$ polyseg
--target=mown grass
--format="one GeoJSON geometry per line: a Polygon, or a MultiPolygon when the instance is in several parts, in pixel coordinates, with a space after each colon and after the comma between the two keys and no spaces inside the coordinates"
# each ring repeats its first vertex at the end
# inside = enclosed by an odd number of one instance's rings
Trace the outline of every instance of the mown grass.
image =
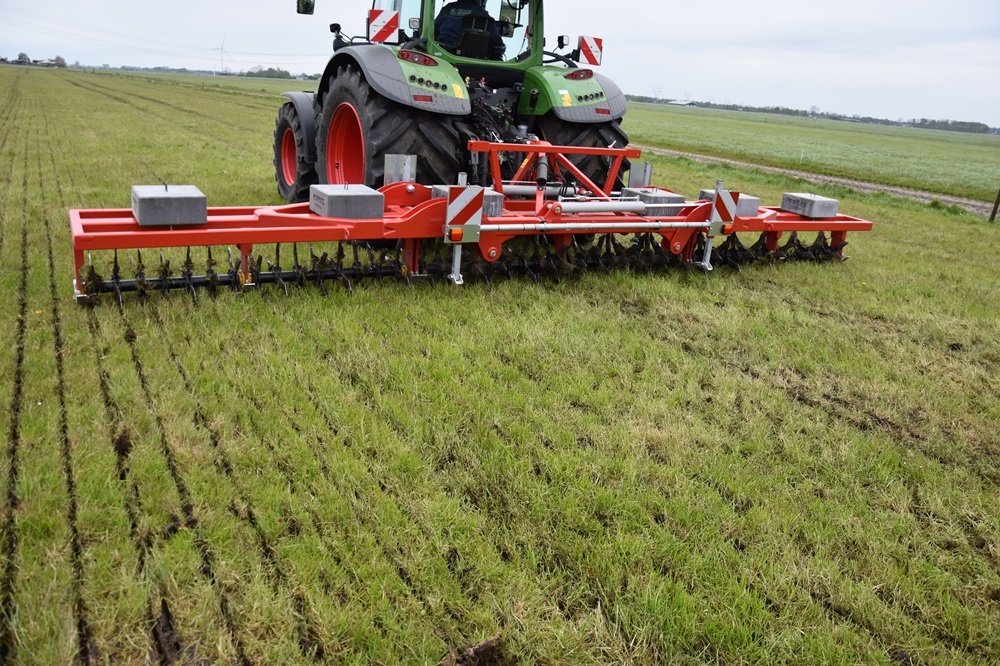
{"type": "MultiPolygon", "coordinates": [[[[829,187],[808,188],[840,198],[842,211],[877,221],[873,233],[852,235],[846,264],[752,267],[740,273],[590,274],[557,284],[522,280],[454,289],[362,284],[351,293],[305,289],[286,299],[275,290],[191,301],[182,295],[81,309],[71,299],[72,258],[66,207],[126,206],[131,183],[198,183],[213,205],[275,203],[269,137],[278,100],[101,75],[1,68],[0,91],[0,335],[18,343],[21,298],[26,305],[22,361],[14,343],[0,352],[0,473],[5,490],[0,539],[15,613],[1,619],[8,659],[22,663],[66,663],[80,651],[91,663],[152,661],[246,663],[437,663],[453,648],[501,634],[503,663],[997,663],[1000,659],[1000,509],[997,505],[1000,332],[996,275],[1000,230],[972,215],[829,187]],[[59,429],[65,411],[76,513],[72,513],[59,429]],[[58,357],[64,363],[64,406],[59,405],[58,357]],[[51,291],[47,248],[53,249],[56,298],[51,291]],[[30,269],[21,291],[22,248],[30,269]],[[82,555],[74,565],[74,529],[82,555]]],[[[656,158],[656,181],[692,196],[718,178],[769,203],[804,184],[756,172],[656,158]]]]}
{"type": "Polygon", "coordinates": [[[809,118],[645,104],[631,104],[624,124],[633,142],[762,164],[913,188],[993,202],[1000,186],[1000,136],[883,126],[809,118]]]}

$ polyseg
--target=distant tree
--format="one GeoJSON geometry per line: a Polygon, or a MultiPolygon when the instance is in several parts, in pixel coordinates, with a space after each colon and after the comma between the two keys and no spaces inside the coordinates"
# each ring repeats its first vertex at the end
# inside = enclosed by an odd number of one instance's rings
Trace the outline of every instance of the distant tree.
{"type": "Polygon", "coordinates": [[[16,58],[20,61],[27,61],[31,62],[27,54],[23,52],[22,52],[18,54],[18,58],[16,58]]]}
{"type": "Polygon", "coordinates": [[[57,55],[53,60],[53,65],[58,68],[66,68],[67,66],[66,60],[61,56],[57,55]]]}
{"type": "Polygon", "coordinates": [[[264,68],[261,66],[256,66],[242,76],[251,77],[283,79],[291,79],[292,75],[286,70],[278,68],[264,68]]]}

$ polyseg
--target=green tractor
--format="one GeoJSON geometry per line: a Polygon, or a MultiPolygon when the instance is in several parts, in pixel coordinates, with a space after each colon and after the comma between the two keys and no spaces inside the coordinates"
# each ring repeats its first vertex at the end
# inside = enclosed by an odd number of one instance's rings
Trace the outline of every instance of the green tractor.
{"type": "MultiPolygon", "coordinates": [[[[416,174],[409,179],[424,184],[454,184],[463,171],[471,184],[489,185],[489,169],[466,149],[470,139],[515,144],[533,138],[564,146],[624,148],[629,140],[619,125],[626,111],[625,95],[614,82],[590,69],[600,61],[601,40],[581,37],[578,48],[569,52],[567,38],[560,37],[555,51],[545,51],[542,0],[375,0],[368,17],[368,35],[346,39],[339,24],[332,24],[334,54],[325,68],[317,93],[291,92],[278,114],[274,136],[274,162],[279,193],[290,202],[307,201],[312,183],[363,184],[377,189],[385,184],[386,156],[417,156],[416,174]]],[[[591,180],[603,183],[609,161],[599,156],[579,156],[576,163],[591,180]]],[[[502,166],[505,179],[513,176],[520,159],[513,151],[502,166]]],[[[298,0],[298,13],[312,14],[314,0],[298,0]]]]}

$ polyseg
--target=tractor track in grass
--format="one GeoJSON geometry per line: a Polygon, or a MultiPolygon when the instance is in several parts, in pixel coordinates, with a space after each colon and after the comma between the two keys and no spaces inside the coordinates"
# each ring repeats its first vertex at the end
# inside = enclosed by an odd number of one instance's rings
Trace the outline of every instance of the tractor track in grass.
{"type": "MultiPolygon", "coordinates": [[[[300,593],[301,584],[291,579],[282,564],[281,557],[274,548],[268,535],[260,524],[248,489],[237,479],[231,462],[222,444],[222,438],[200,405],[195,408],[193,421],[197,427],[207,433],[216,459],[215,465],[229,481],[243,505],[242,511],[237,508],[231,513],[247,523],[257,539],[257,544],[263,570],[271,585],[273,592],[278,596],[284,588],[291,590],[297,623],[298,644],[303,656],[318,661],[325,660],[325,650],[319,638],[319,633],[305,597],[300,593]]],[[[186,392],[190,395],[197,395],[189,374],[182,361],[172,347],[168,345],[167,349],[186,392]]],[[[294,490],[295,478],[287,464],[279,462],[279,468],[290,487],[294,490]]],[[[152,310],[152,316],[160,331],[166,336],[166,327],[157,310],[152,310]]],[[[265,442],[266,447],[276,460],[277,454],[270,442],[265,442]]]]}
{"type": "MultiPolygon", "coordinates": [[[[52,229],[49,214],[45,210],[43,217],[46,244],[53,337],[56,367],[56,380],[59,415],[60,448],[64,476],[68,497],[67,521],[70,533],[70,546],[73,575],[71,589],[74,620],[77,636],[77,660],[86,664],[90,663],[94,654],[92,634],[87,617],[88,611],[82,592],[84,576],[83,553],[79,531],[77,495],[66,403],[66,390],[64,360],[65,352],[62,331],[62,322],[57,291],[52,229]]],[[[36,157],[40,184],[43,180],[41,141],[37,140],[36,157]]],[[[59,173],[50,140],[47,144],[53,174],[59,173]]],[[[58,178],[54,178],[60,203],[64,208],[64,198],[58,178]]],[[[43,118],[46,137],[50,137],[47,118],[43,118]]]]}
{"type": "MultiPolygon", "coordinates": [[[[132,80],[152,87],[163,85],[171,87],[196,91],[218,93],[268,100],[286,100],[280,94],[255,93],[231,89],[207,87],[194,85],[144,79],[136,77],[132,80]]],[[[262,107],[244,103],[227,104],[228,108],[235,106],[261,112],[262,107]]],[[[135,95],[137,98],[173,106],[159,99],[135,95]]],[[[92,83],[90,84],[106,90],[118,92],[115,88],[92,83]]],[[[185,113],[192,113],[191,109],[178,107],[173,107],[185,113]]]]}
{"type": "Polygon", "coordinates": [[[808,181],[815,184],[832,185],[849,188],[861,193],[886,193],[928,204],[937,201],[949,206],[957,206],[965,210],[987,218],[992,210],[992,203],[923,190],[882,184],[853,178],[826,175],[805,171],[779,167],[764,166],[759,164],[669,149],[665,149],[641,144],[630,144],[630,148],[635,148],[658,156],[682,158],[701,163],[718,164],[736,168],[760,171],[808,181]]]}
{"type": "Polygon", "coordinates": [[[139,95],[133,95],[129,98],[123,97],[121,91],[94,83],[88,85],[64,77],[66,82],[93,94],[100,95],[125,106],[145,117],[151,116],[174,128],[182,130],[193,136],[204,138],[205,134],[194,131],[190,126],[177,122],[177,118],[157,112],[158,107],[163,107],[174,113],[183,113],[200,121],[228,127],[232,126],[215,116],[201,113],[151,97],[139,95]],[[153,109],[136,103],[131,98],[142,100],[154,105],[153,109]]]}
{"type": "Polygon", "coordinates": [[[191,532],[194,544],[202,563],[199,571],[216,592],[220,611],[226,629],[236,649],[238,661],[243,666],[250,666],[252,663],[248,657],[230,606],[228,591],[218,580],[215,569],[216,558],[211,546],[206,540],[198,523],[189,489],[180,471],[175,454],[168,441],[166,426],[153,398],[145,370],[138,353],[137,335],[129,322],[124,309],[119,309],[125,340],[129,349],[134,369],[138,377],[143,399],[147,409],[154,419],[159,433],[161,452],[165,460],[170,477],[180,500],[184,528],[191,532]]]}
{"type": "MultiPolygon", "coordinates": [[[[753,380],[783,391],[794,401],[822,413],[828,419],[844,422],[862,432],[885,431],[895,444],[906,449],[909,444],[921,455],[946,467],[960,467],[992,484],[991,475],[930,450],[927,438],[909,426],[904,426],[863,404],[863,398],[842,398],[833,390],[823,392],[822,399],[812,398],[810,388],[797,373],[766,376],[751,368],[729,363],[728,365],[753,380]]],[[[978,658],[985,654],[984,647],[974,644],[968,644],[943,629],[930,618],[918,613],[910,602],[899,603],[893,599],[887,599],[876,591],[876,595],[884,605],[898,609],[927,634],[947,646],[950,650],[978,658]]],[[[878,640],[882,646],[891,651],[894,643],[878,631],[867,618],[861,617],[853,610],[836,602],[830,594],[803,584],[799,586],[834,619],[840,619],[868,633],[878,640]]],[[[996,561],[989,549],[985,539],[965,521],[963,527],[970,549],[996,567],[996,561]]],[[[911,488],[911,511],[919,518],[926,513],[915,486],[911,488]]],[[[867,581],[855,579],[852,575],[851,581],[864,586],[867,581]]],[[[983,605],[989,602],[976,598],[983,605]]]]}
{"type": "Polygon", "coordinates": [[[886,415],[882,414],[867,404],[869,398],[865,396],[840,395],[840,391],[832,389],[824,391],[817,398],[811,387],[804,382],[805,377],[793,372],[775,373],[762,373],[747,366],[727,361],[727,366],[739,372],[753,381],[782,391],[791,399],[804,406],[820,411],[826,419],[847,424],[861,432],[883,432],[897,446],[905,450],[915,450],[923,456],[948,468],[959,468],[976,477],[989,486],[1000,486],[1000,473],[993,468],[1000,465],[1000,454],[986,453],[984,466],[971,461],[966,462],[932,448],[932,441],[914,425],[901,423],[886,415]]]}
{"type": "Polygon", "coordinates": [[[4,564],[0,580],[0,663],[17,662],[17,647],[15,635],[16,608],[17,560],[19,545],[18,523],[17,516],[20,501],[17,491],[20,471],[21,417],[24,406],[24,381],[27,326],[29,258],[28,247],[28,137],[24,136],[24,143],[21,239],[20,257],[21,261],[17,300],[17,319],[15,339],[15,362],[12,393],[9,410],[10,423],[9,428],[7,456],[8,462],[7,486],[4,504],[2,527],[3,543],[1,544],[4,564]]]}

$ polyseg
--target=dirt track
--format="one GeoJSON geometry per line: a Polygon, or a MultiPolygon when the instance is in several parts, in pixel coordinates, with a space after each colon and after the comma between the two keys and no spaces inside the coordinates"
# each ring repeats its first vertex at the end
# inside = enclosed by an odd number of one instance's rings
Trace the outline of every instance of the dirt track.
{"type": "Polygon", "coordinates": [[[880,184],[842,177],[830,176],[797,170],[759,165],[746,162],[659,148],[637,144],[631,144],[632,147],[657,155],[679,157],[684,157],[698,162],[723,164],[736,167],[753,168],[767,172],[780,174],[822,184],[833,184],[848,187],[861,192],[883,192],[928,203],[936,200],[947,205],[955,205],[976,214],[988,217],[993,209],[991,203],[926,191],[880,184]]]}

